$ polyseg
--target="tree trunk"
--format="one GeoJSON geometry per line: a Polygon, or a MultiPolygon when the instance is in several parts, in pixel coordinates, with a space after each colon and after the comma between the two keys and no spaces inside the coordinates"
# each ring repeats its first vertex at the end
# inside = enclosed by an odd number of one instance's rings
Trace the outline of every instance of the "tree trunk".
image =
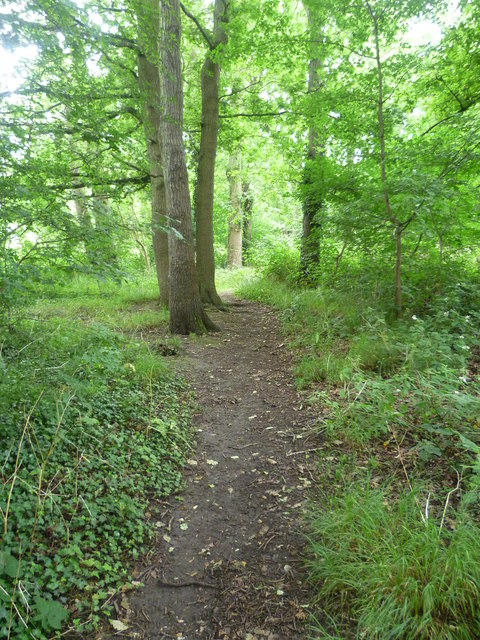
{"type": "Polygon", "coordinates": [[[142,7],[144,11],[139,18],[139,28],[141,32],[139,43],[143,50],[138,56],[138,82],[142,100],[144,129],[150,170],[152,219],[152,239],[161,306],[168,306],[168,246],[167,215],[162,150],[161,125],[161,116],[162,112],[160,78],[159,72],[160,54],[158,46],[160,23],[158,4],[155,0],[145,0],[142,7]]]}
{"type": "MultiPolygon", "coordinates": [[[[201,78],[202,113],[200,145],[195,196],[196,244],[197,271],[201,300],[206,303],[210,303],[216,306],[224,306],[215,288],[215,274],[213,216],[215,160],[216,160],[219,119],[219,87],[220,67],[218,63],[213,60],[209,51],[202,67],[201,78]]],[[[224,27],[228,18],[227,14],[228,4],[225,0],[215,0],[214,19],[213,52],[218,50],[219,46],[226,44],[228,37],[224,27]]]]}
{"type": "Polygon", "coordinates": [[[383,106],[384,101],[383,94],[383,71],[381,62],[379,36],[378,19],[376,14],[371,7],[368,0],[366,0],[366,5],[372,19],[374,30],[375,53],[378,81],[378,94],[377,113],[379,129],[380,155],[380,175],[383,188],[383,196],[387,218],[394,227],[395,231],[396,250],[395,271],[395,297],[396,314],[399,318],[402,313],[402,296],[401,273],[402,251],[402,234],[405,227],[394,214],[391,207],[389,192],[387,184],[386,159],[385,130],[383,106]]]}
{"type": "Polygon", "coordinates": [[[401,275],[402,253],[402,228],[399,224],[395,230],[396,250],[395,275],[395,299],[396,313],[397,317],[400,317],[402,313],[402,288],[401,275]]]}
{"type": "Polygon", "coordinates": [[[97,193],[92,190],[91,201],[92,214],[95,231],[95,247],[97,255],[93,258],[93,265],[98,264],[99,253],[100,254],[102,262],[110,267],[119,269],[118,251],[112,231],[112,211],[109,202],[109,197],[103,193],[97,193]]]}
{"type": "Polygon", "coordinates": [[[180,50],[181,32],[180,7],[179,0],[161,0],[162,24],[162,58],[163,64],[162,85],[162,96],[165,106],[165,117],[162,122],[162,132],[166,204],[172,229],[169,234],[169,295],[170,329],[173,333],[188,334],[192,332],[203,333],[207,330],[215,330],[216,326],[210,321],[201,304],[195,266],[190,197],[183,136],[183,92],[180,50]]]}
{"type": "MultiPolygon", "coordinates": [[[[132,204],[133,220],[133,232],[135,240],[140,250],[145,263],[145,269],[147,274],[151,274],[151,265],[149,256],[147,248],[145,244],[145,238],[143,233],[139,231],[139,225],[137,215],[139,212],[139,205],[138,200],[134,199],[132,204]]],[[[127,228],[128,224],[125,221],[121,212],[120,213],[120,217],[121,215],[123,225],[127,228]]]]}
{"type": "Polygon", "coordinates": [[[243,220],[243,237],[242,248],[244,259],[251,246],[252,234],[253,197],[249,182],[245,180],[242,184],[242,198],[243,220]]]}
{"type": "Polygon", "coordinates": [[[335,266],[333,274],[332,279],[335,279],[337,274],[345,251],[347,246],[347,242],[345,241],[344,241],[341,249],[336,258],[335,262],[335,266]]]}
{"type": "Polygon", "coordinates": [[[241,169],[241,153],[239,149],[231,154],[229,161],[229,166],[227,172],[230,190],[230,199],[231,213],[229,219],[229,229],[227,253],[227,268],[238,268],[242,266],[242,228],[243,224],[242,215],[242,192],[241,169]]]}
{"type": "MultiPolygon", "coordinates": [[[[309,127],[307,159],[304,172],[303,181],[306,192],[302,203],[303,217],[301,247],[301,275],[307,281],[314,279],[315,268],[319,263],[319,233],[322,226],[318,220],[318,214],[323,205],[322,198],[316,194],[317,187],[312,176],[314,163],[321,154],[318,147],[318,133],[315,126],[312,122],[309,127]]],[[[313,54],[309,63],[308,86],[308,93],[313,94],[318,91],[320,84],[319,71],[323,63],[313,54]]],[[[311,40],[318,42],[321,38],[321,33],[312,9],[307,7],[308,26],[311,40]]]]}

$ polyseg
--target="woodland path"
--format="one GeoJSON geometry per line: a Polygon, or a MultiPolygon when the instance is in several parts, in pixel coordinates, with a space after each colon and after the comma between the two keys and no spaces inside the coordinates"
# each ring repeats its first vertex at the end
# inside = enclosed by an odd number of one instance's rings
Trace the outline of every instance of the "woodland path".
{"type": "Polygon", "coordinates": [[[283,344],[275,314],[263,306],[248,302],[236,302],[229,312],[208,311],[223,332],[199,338],[184,338],[178,367],[192,384],[199,408],[195,423],[197,445],[186,467],[186,485],[180,496],[156,507],[154,517],[158,522],[158,542],[140,575],[146,586],[116,606],[120,613],[128,613],[129,629],[114,636],[143,639],[212,640],[283,640],[307,638],[308,592],[302,566],[303,540],[300,530],[303,502],[313,479],[303,451],[316,447],[307,430],[311,419],[294,387],[291,371],[291,359],[283,344]]]}

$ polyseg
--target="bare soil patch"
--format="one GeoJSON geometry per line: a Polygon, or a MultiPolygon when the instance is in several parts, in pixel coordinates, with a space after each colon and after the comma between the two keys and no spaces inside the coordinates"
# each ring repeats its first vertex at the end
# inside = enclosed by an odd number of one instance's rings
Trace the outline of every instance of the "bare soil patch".
{"type": "Polygon", "coordinates": [[[233,305],[227,313],[210,310],[211,317],[222,329],[222,333],[198,338],[184,338],[177,365],[193,386],[199,408],[195,421],[196,447],[188,463],[184,492],[163,504],[151,507],[158,531],[156,546],[136,574],[146,585],[129,597],[123,596],[116,604],[118,615],[128,626],[127,630],[115,633],[115,637],[146,639],[220,640],[241,638],[245,640],[282,640],[307,638],[309,589],[302,563],[304,540],[301,533],[301,521],[305,497],[313,480],[305,451],[316,447],[309,433],[312,418],[294,387],[291,371],[291,358],[283,343],[274,312],[258,304],[244,302],[233,305]]]}

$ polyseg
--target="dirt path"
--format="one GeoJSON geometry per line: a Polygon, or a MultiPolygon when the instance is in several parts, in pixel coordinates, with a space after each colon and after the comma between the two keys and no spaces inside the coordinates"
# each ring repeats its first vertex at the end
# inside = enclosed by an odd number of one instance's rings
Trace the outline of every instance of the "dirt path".
{"type": "Polygon", "coordinates": [[[186,486],[178,501],[174,498],[158,512],[158,546],[144,573],[145,586],[130,599],[130,630],[117,635],[131,638],[193,640],[263,639],[280,640],[308,638],[306,625],[308,594],[301,562],[303,541],[299,530],[303,499],[312,479],[302,451],[316,446],[308,440],[307,431],[310,418],[293,386],[290,357],[284,347],[274,313],[259,305],[241,302],[228,313],[210,312],[222,329],[221,335],[184,339],[180,367],[193,385],[199,407],[195,423],[197,447],[187,467],[186,486]]]}

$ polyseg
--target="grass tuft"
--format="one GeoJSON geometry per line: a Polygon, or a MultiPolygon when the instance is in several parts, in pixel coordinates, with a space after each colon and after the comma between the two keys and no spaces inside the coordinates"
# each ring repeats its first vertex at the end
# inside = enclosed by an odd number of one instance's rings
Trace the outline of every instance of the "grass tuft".
{"type": "MultiPolygon", "coordinates": [[[[480,635],[480,528],[460,510],[448,529],[430,517],[424,522],[417,497],[410,492],[395,501],[386,491],[352,487],[337,497],[333,497],[323,510],[316,509],[311,524],[311,578],[315,585],[323,607],[331,613],[335,610],[352,634],[348,618],[358,620],[353,636],[375,640],[469,640],[480,635]]],[[[330,638],[327,624],[325,629],[318,628],[316,638],[330,638]]]]}

